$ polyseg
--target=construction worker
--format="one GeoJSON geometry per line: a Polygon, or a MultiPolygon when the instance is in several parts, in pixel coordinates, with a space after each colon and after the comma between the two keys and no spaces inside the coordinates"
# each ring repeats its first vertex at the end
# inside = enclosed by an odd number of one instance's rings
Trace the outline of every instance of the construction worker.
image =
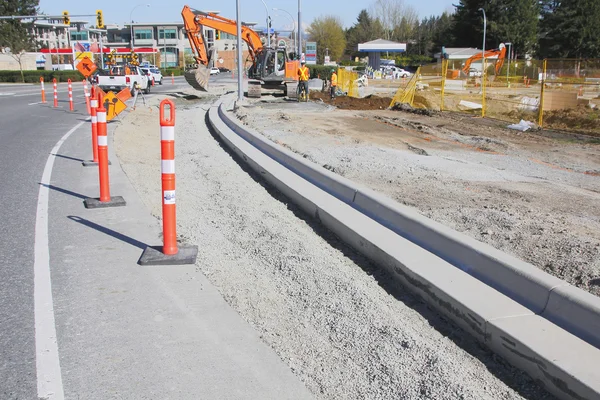
{"type": "Polygon", "coordinates": [[[337,90],[337,74],[334,68],[331,71],[331,80],[330,89],[331,99],[333,99],[335,98],[335,94],[337,90]]]}
{"type": "Polygon", "coordinates": [[[308,96],[309,91],[308,90],[308,81],[310,76],[310,72],[308,67],[306,67],[305,62],[306,61],[302,61],[301,64],[300,68],[298,69],[299,83],[299,87],[301,88],[303,87],[305,91],[305,95],[308,96]]]}

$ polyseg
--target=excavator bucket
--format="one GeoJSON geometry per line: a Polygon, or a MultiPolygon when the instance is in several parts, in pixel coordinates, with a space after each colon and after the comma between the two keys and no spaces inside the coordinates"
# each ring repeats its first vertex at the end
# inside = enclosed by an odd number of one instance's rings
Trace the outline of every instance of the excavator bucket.
{"type": "Polygon", "coordinates": [[[210,74],[210,68],[202,65],[199,65],[197,69],[189,70],[185,72],[185,78],[188,83],[197,90],[204,91],[208,91],[208,85],[210,74]]]}

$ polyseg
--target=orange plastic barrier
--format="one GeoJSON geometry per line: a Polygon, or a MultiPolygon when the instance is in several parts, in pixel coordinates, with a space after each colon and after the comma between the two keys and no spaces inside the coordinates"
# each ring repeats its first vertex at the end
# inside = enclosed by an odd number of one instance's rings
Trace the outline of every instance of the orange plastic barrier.
{"type": "Polygon", "coordinates": [[[162,190],[163,198],[162,202],[163,220],[163,254],[168,255],[173,255],[178,253],[176,233],[176,208],[175,185],[174,137],[175,133],[175,104],[170,100],[166,99],[161,101],[159,114],[160,122],[161,146],[161,158],[162,190]],[[169,117],[165,119],[165,107],[169,106],[169,117]]]}
{"type": "Polygon", "coordinates": [[[70,111],[74,111],[73,104],[72,87],[72,83],[71,79],[68,79],[68,87],[69,105],[70,111]]]}
{"type": "Polygon", "coordinates": [[[54,107],[57,108],[58,106],[57,86],[57,83],[56,78],[53,78],[53,83],[54,101],[54,107]]]}
{"type": "Polygon", "coordinates": [[[87,80],[84,79],[82,82],[83,82],[84,88],[84,93],[86,102],[87,112],[91,115],[90,97],[90,93],[88,91],[87,80]]]}
{"type": "Polygon", "coordinates": [[[98,164],[98,151],[97,128],[97,115],[98,101],[96,96],[95,87],[92,85],[91,92],[90,108],[91,122],[92,144],[93,162],[98,164]]]}
{"type": "Polygon", "coordinates": [[[41,101],[42,103],[46,103],[45,90],[44,85],[44,81],[43,77],[40,77],[41,93],[41,101]]]}
{"type": "Polygon", "coordinates": [[[100,195],[99,202],[110,202],[110,195],[108,155],[108,143],[106,117],[106,110],[103,104],[103,96],[98,96],[97,121],[97,135],[98,157],[99,177],[100,195]]]}

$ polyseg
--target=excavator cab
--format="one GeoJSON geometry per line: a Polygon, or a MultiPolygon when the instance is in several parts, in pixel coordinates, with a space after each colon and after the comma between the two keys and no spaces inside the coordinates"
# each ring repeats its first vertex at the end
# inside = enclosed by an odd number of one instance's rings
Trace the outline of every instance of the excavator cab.
{"type": "Polygon", "coordinates": [[[282,47],[277,49],[263,48],[256,54],[255,61],[249,70],[249,78],[263,81],[266,86],[280,86],[282,83],[282,78],[286,76],[286,64],[289,60],[286,49],[282,47]]]}

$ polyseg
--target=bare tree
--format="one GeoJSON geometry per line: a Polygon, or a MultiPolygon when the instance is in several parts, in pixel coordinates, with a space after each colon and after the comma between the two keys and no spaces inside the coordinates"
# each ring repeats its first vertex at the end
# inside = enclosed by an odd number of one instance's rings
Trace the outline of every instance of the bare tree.
{"type": "Polygon", "coordinates": [[[415,9],[411,6],[406,4],[404,0],[377,0],[371,5],[369,14],[380,21],[384,29],[385,40],[401,40],[405,41],[411,38],[413,29],[418,20],[418,15],[415,9]]]}

